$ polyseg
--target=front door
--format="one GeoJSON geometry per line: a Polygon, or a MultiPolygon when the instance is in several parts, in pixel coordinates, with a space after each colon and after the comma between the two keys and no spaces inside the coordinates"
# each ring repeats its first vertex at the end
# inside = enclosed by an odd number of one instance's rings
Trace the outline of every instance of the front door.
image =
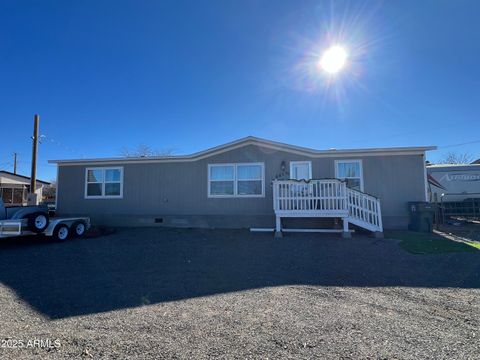
{"type": "Polygon", "coordinates": [[[307,181],[312,179],[312,166],[311,161],[292,161],[294,162],[290,162],[290,177],[291,179],[300,180],[307,180],[307,181]]]}
{"type": "MultiPolygon", "coordinates": [[[[290,163],[290,179],[308,181],[312,179],[312,165],[310,161],[295,161],[290,163]]],[[[300,207],[304,210],[311,210],[314,205],[309,199],[313,194],[313,187],[309,184],[301,183],[293,186],[291,188],[294,192],[295,197],[305,198],[305,200],[299,202],[300,207]]],[[[296,208],[299,210],[301,208],[296,208]]]]}

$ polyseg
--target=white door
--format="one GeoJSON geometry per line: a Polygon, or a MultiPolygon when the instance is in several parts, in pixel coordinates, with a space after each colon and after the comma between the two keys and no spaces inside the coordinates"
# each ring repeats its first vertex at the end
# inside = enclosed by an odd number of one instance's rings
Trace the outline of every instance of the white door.
{"type": "MultiPolygon", "coordinates": [[[[310,161],[296,161],[294,162],[290,162],[290,178],[297,180],[304,180],[308,181],[312,179],[312,166],[310,161]]],[[[301,183],[290,188],[295,192],[295,197],[306,197],[305,201],[300,201],[301,209],[304,210],[311,210],[313,205],[309,199],[313,195],[312,188],[311,184],[301,183]]]]}
{"type": "Polygon", "coordinates": [[[290,162],[290,177],[291,179],[300,180],[311,180],[312,178],[312,165],[310,161],[293,161],[295,162],[290,162]]]}

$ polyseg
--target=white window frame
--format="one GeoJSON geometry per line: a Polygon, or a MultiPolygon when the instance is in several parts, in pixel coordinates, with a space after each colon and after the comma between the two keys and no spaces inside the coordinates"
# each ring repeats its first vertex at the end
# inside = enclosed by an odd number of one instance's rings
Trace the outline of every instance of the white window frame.
{"type": "MultiPolygon", "coordinates": [[[[85,180],[84,199],[122,199],[123,197],[124,174],[123,167],[87,167],[85,170],[85,180]],[[109,183],[120,183],[120,195],[105,195],[105,172],[108,170],[120,170],[120,182],[106,182],[109,183]],[[102,176],[102,195],[98,195],[88,196],[88,171],[90,170],[102,170],[103,175],[102,176]]],[[[93,181],[89,183],[94,183],[93,181]]],[[[99,183],[101,182],[96,182],[99,183]]]]}
{"type": "Polygon", "coordinates": [[[363,161],[360,159],[343,159],[341,160],[335,160],[335,177],[342,180],[349,179],[356,179],[359,177],[352,177],[340,178],[338,174],[338,164],[345,163],[357,163],[359,164],[360,174],[360,191],[364,192],[364,187],[363,166],[363,161]]]}
{"type": "Polygon", "coordinates": [[[293,167],[296,165],[301,165],[308,164],[309,168],[309,179],[304,179],[307,180],[312,180],[312,162],[310,161],[290,161],[290,179],[293,179],[293,167]]]}
{"type": "MultiPolygon", "coordinates": [[[[261,198],[265,197],[265,166],[263,162],[254,162],[250,163],[222,163],[208,164],[208,168],[207,170],[208,174],[207,189],[208,198],[261,198]],[[242,195],[238,194],[238,181],[248,181],[250,180],[244,179],[239,180],[237,174],[238,174],[237,167],[242,165],[249,166],[261,166],[261,171],[262,175],[261,180],[262,181],[261,194],[250,194],[242,195]],[[219,195],[211,194],[211,190],[210,183],[216,181],[210,179],[210,169],[213,167],[223,167],[226,166],[232,166],[234,170],[234,175],[233,180],[217,180],[218,181],[234,181],[234,190],[233,195],[219,195]]],[[[250,181],[257,181],[261,179],[251,179],[250,181]]]]}
{"type": "Polygon", "coordinates": [[[236,164],[232,163],[220,163],[218,164],[208,164],[208,178],[207,185],[208,197],[211,198],[224,198],[235,197],[236,191],[236,164]],[[210,184],[211,182],[215,182],[216,181],[233,181],[233,194],[231,195],[226,194],[224,195],[219,195],[211,194],[210,189],[211,189],[210,184]],[[211,168],[216,167],[227,167],[225,166],[233,167],[233,179],[225,180],[211,180],[210,176],[211,172],[211,168]]]}

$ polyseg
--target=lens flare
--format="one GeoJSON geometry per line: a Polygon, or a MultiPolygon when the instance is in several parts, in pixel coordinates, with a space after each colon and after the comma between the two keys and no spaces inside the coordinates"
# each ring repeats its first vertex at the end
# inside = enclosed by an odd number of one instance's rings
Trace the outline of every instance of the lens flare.
{"type": "Polygon", "coordinates": [[[334,45],[327,49],[323,54],[319,62],[320,67],[326,72],[330,74],[335,74],[342,70],[346,64],[347,59],[348,55],[346,51],[343,47],[338,45],[334,45]]]}

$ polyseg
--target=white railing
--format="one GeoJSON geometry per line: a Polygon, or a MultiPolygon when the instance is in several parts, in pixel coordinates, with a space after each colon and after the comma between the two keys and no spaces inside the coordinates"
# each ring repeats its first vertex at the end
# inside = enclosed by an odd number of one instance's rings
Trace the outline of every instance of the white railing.
{"type": "Polygon", "coordinates": [[[348,210],[346,203],[346,188],[345,183],[335,179],[327,179],[323,180],[300,181],[292,180],[275,180],[273,183],[273,193],[274,209],[276,213],[292,213],[294,217],[296,212],[309,213],[313,216],[328,216],[328,214],[337,215],[348,210]]]}
{"type": "Polygon", "coordinates": [[[282,217],[339,217],[348,218],[349,222],[372,231],[383,231],[380,203],[379,199],[365,193],[347,187],[345,182],[338,179],[323,179],[319,180],[302,181],[292,180],[273,180],[273,206],[276,215],[282,217]]]}
{"type": "Polygon", "coordinates": [[[381,214],[380,201],[375,197],[357,190],[347,188],[347,200],[349,213],[350,217],[349,221],[363,227],[363,222],[370,225],[364,226],[370,230],[383,232],[383,227],[381,214]]]}

